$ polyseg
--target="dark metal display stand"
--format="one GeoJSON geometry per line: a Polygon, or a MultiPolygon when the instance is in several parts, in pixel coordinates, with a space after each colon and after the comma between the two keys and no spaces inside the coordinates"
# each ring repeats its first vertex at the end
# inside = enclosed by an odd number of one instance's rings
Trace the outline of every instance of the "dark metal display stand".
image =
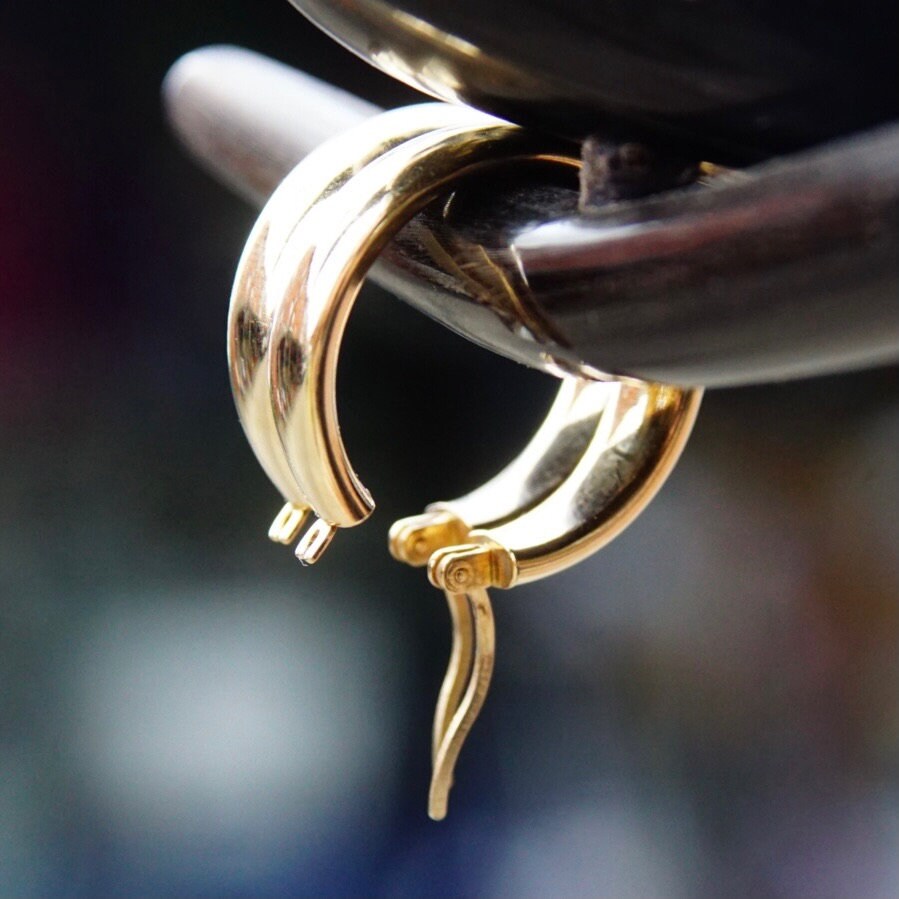
{"type": "MultiPolygon", "coordinates": [[[[578,208],[576,186],[547,182],[539,171],[522,181],[501,181],[460,196],[455,216],[425,212],[404,229],[379,262],[373,276],[402,298],[474,341],[539,369],[582,368],[684,384],[719,386],[758,383],[882,364],[899,359],[899,125],[891,124],[711,179],[710,183],[584,211],[578,208]],[[508,273],[528,283],[528,329],[513,320],[494,285],[508,273]],[[455,271],[446,270],[446,256],[462,261],[455,271]]],[[[164,89],[173,127],[196,156],[246,198],[260,204],[304,155],[328,137],[376,112],[376,107],[301,73],[244,50],[219,46],[190,53],[173,67],[164,89]]]]}

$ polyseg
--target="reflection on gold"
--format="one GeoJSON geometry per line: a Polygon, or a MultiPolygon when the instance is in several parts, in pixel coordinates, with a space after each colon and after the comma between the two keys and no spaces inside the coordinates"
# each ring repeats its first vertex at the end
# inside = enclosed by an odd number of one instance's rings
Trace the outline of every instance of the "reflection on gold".
{"type": "MultiPolygon", "coordinates": [[[[358,525],[369,517],[375,504],[349,462],[337,419],[336,374],[344,330],[364,275],[386,243],[417,213],[460,178],[504,165],[540,162],[575,168],[576,160],[546,152],[544,140],[471,110],[426,106],[386,113],[355,133],[339,137],[302,163],[273,197],[252,234],[237,277],[230,318],[231,366],[258,374],[246,392],[241,381],[234,391],[245,427],[264,466],[286,465],[293,480],[273,477],[288,502],[269,531],[275,540],[295,539],[310,509],[316,516],[295,548],[303,564],[318,562],[340,528],[358,525]],[[347,160],[357,153],[364,161],[348,174],[347,160]],[[439,125],[423,132],[421,122],[429,117],[439,125]]],[[[546,419],[520,456],[489,482],[461,499],[434,507],[391,528],[391,553],[411,565],[427,565],[428,580],[446,594],[454,625],[454,648],[432,727],[434,764],[429,806],[432,818],[444,817],[455,765],[464,741],[486,698],[494,659],[494,624],[488,591],[547,576],[581,560],[616,536],[638,515],[667,478],[689,436],[702,392],[623,379],[565,379],[546,419]]],[[[483,245],[459,241],[444,248],[436,238],[424,242],[436,265],[445,267],[511,328],[545,344],[554,338],[534,310],[521,271],[496,265],[483,245]]]]}
{"type": "MultiPolygon", "coordinates": [[[[363,4],[355,4],[352,9],[352,21],[342,22],[341,37],[351,35],[355,46],[364,47],[366,57],[388,74],[409,85],[439,98],[452,102],[477,104],[477,95],[483,92],[511,99],[534,100],[546,96],[545,84],[517,66],[484,52],[469,41],[441,29],[408,12],[394,8],[380,0],[368,0],[363,4]],[[390,35],[389,43],[371,39],[373,35],[390,35]]],[[[313,11],[313,17],[322,19],[326,28],[331,12],[313,11]]]]}

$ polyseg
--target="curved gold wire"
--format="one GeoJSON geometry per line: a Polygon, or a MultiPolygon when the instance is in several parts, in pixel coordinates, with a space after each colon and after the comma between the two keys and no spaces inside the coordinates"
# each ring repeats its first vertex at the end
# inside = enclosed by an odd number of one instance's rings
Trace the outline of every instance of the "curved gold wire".
{"type": "MultiPolygon", "coordinates": [[[[309,209],[296,224],[271,275],[272,291],[280,296],[269,358],[272,408],[282,445],[294,476],[320,520],[310,539],[301,541],[297,556],[310,563],[337,527],[350,527],[363,521],[373,509],[372,499],[351,466],[339,431],[336,404],[336,375],[339,350],[345,325],[363,276],[385,243],[415,213],[453,181],[465,175],[515,159],[556,159],[521,130],[470,110],[469,125],[453,125],[407,140],[373,161],[309,209]]],[[[558,157],[571,167],[575,162],[569,157],[558,157]]]]}
{"type": "MultiPolygon", "coordinates": [[[[544,421],[524,450],[494,478],[470,493],[451,502],[434,504],[425,514],[398,521],[390,530],[390,550],[396,558],[414,566],[424,565],[437,549],[465,543],[473,529],[495,526],[518,518],[542,501],[566,480],[595,439],[595,434],[617,388],[607,383],[565,378],[544,421]]],[[[483,676],[484,644],[476,635],[474,606],[468,594],[444,590],[452,625],[452,644],[447,669],[438,695],[432,731],[433,773],[429,814],[436,819],[445,816],[453,770],[466,736],[485,701],[490,679],[483,676]],[[456,715],[464,698],[467,714],[461,718],[456,715]]],[[[480,621],[492,621],[492,611],[486,589],[480,595],[480,621]]],[[[494,653],[491,624],[489,656],[494,653]]]]}
{"type": "Polygon", "coordinates": [[[433,503],[423,514],[399,520],[390,530],[389,541],[390,553],[398,560],[415,567],[425,566],[434,551],[449,545],[465,543],[471,529],[493,527],[517,518],[543,500],[561,485],[580,461],[587,449],[615,390],[612,385],[569,376],[563,380],[544,420],[524,449],[495,476],[468,494],[447,502],[433,503]]]}
{"type": "MultiPolygon", "coordinates": [[[[269,357],[274,316],[283,298],[275,288],[274,271],[298,223],[310,211],[375,160],[407,140],[452,125],[471,124],[472,111],[436,102],[387,112],[366,121],[308,155],[281,184],[264,207],[251,232],[239,261],[229,306],[227,348],[230,381],[237,411],[247,438],[262,468],[287,502],[271,525],[269,538],[288,544],[294,540],[309,513],[309,501],[291,470],[277,428],[272,407],[269,357]]],[[[481,121],[495,121],[483,115],[481,121]]]]}
{"type": "MultiPolygon", "coordinates": [[[[312,563],[322,555],[338,528],[357,525],[373,511],[373,500],[350,465],[340,434],[336,408],[337,359],[344,328],[363,276],[383,246],[413,214],[459,177],[513,160],[540,159],[574,167],[577,159],[551,150],[520,130],[477,112],[429,105],[391,113],[354,142],[339,137],[301,164],[275,196],[250,240],[238,274],[229,321],[229,349],[235,397],[247,435],[267,473],[289,502],[271,529],[276,539],[292,539],[308,507],[319,517],[296,547],[301,562],[312,563]]],[[[397,523],[391,530],[391,553],[410,565],[427,565],[429,580],[445,592],[453,624],[453,649],[435,715],[432,742],[434,769],[430,798],[431,817],[445,816],[454,767],[465,739],[485,699],[495,656],[493,619],[487,589],[543,577],[588,556],[626,527],[660,488],[682,449],[696,414],[702,392],[623,379],[564,381],[547,418],[523,452],[491,481],[464,497],[429,507],[424,514],[397,523]]],[[[509,303],[509,309],[531,309],[531,303],[509,303]]]]}
{"type": "Polygon", "coordinates": [[[435,766],[445,734],[465,692],[469,679],[476,646],[473,630],[473,617],[470,604],[466,595],[444,591],[452,623],[452,646],[446,673],[439,692],[434,717],[432,735],[432,761],[435,766]]]}
{"type": "MultiPolygon", "coordinates": [[[[429,792],[428,813],[433,820],[442,820],[447,814],[449,792],[452,786],[454,769],[462,747],[485,701],[492,677],[495,657],[495,630],[493,614],[487,590],[475,588],[462,594],[447,592],[447,597],[453,604],[457,603],[466,605],[465,625],[471,628],[473,644],[470,654],[470,667],[464,692],[454,708],[448,706],[440,710],[445,723],[434,754],[432,778],[429,792]]],[[[457,691],[463,682],[462,676],[453,679],[453,691],[457,691]]]]}

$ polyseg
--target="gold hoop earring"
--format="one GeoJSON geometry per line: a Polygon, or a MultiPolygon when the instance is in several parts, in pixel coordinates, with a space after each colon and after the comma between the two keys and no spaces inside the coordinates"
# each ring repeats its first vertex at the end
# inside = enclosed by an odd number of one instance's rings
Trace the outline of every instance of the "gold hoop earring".
{"type": "MultiPolygon", "coordinates": [[[[272,198],[252,234],[239,269],[228,322],[232,382],[243,425],[261,463],[288,503],[273,526],[272,535],[283,543],[295,538],[309,509],[318,517],[297,545],[296,554],[305,565],[317,562],[339,528],[356,526],[371,514],[375,503],[349,463],[338,426],[335,391],[337,361],[344,328],[363,277],[385,244],[415,213],[459,178],[492,166],[536,159],[576,167],[578,159],[547,147],[518,128],[473,111],[432,104],[389,113],[328,144],[303,162],[272,198]]],[[[494,629],[488,587],[506,588],[562,570],[599,549],[628,525],[662,485],[684,446],[698,408],[701,391],[625,379],[568,379],[564,380],[547,418],[519,457],[484,486],[461,498],[429,507],[424,514],[397,522],[391,530],[390,550],[397,559],[414,566],[427,565],[429,580],[446,593],[454,628],[453,651],[435,715],[432,742],[434,766],[428,812],[436,819],[445,815],[454,766],[464,740],[487,694],[494,656],[494,629]]]]}
{"type": "Polygon", "coordinates": [[[692,428],[703,391],[635,381],[613,381],[588,384],[597,414],[592,418],[590,437],[576,463],[559,484],[536,504],[503,522],[487,527],[469,527],[464,516],[480,513],[471,497],[487,496],[479,491],[463,499],[433,505],[426,514],[398,521],[391,530],[391,553],[409,564],[418,564],[426,549],[433,550],[427,562],[429,581],[445,592],[453,623],[453,649],[435,715],[432,749],[434,767],[429,800],[429,815],[438,820],[445,816],[454,767],[463,743],[482,706],[489,687],[494,651],[492,613],[487,588],[506,588],[548,576],[569,567],[606,545],[635,519],[661,487],[677,461],[692,428]]]}
{"type": "MultiPolygon", "coordinates": [[[[275,321],[270,352],[271,399],[277,430],[293,475],[318,518],[297,546],[297,557],[309,565],[317,560],[339,528],[356,526],[373,511],[373,500],[352,467],[340,436],[335,397],[337,360],[344,327],[365,273],[389,239],[419,210],[459,178],[513,160],[555,160],[574,167],[576,160],[558,153],[548,153],[527,132],[470,110],[453,110],[448,125],[403,141],[367,164],[338,189],[326,194],[296,223],[272,274],[273,288],[281,297],[275,321]],[[459,124],[460,113],[468,120],[459,124]]],[[[406,112],[416,118],[417,107],[406,112]]]]}
{"type": "Polygon", "coordinates": [[[366,165],[406,140],[455,124],[471,123],[472,115],[467,109],[435,103],[400,109],[375,116],[308,156],[281,184],[263,208],[249,236],[239,262],[229,305],[227,345],[230,382],[240,421],[258,461],[285,501],[269,530],[270,539],[287,545],[296,538],[310,512],[309,502],[290,469],[278,432],[272,408],[269,355],[273,323],[281,297],[274,289],[276,266],[299,220],[366,165]]]}

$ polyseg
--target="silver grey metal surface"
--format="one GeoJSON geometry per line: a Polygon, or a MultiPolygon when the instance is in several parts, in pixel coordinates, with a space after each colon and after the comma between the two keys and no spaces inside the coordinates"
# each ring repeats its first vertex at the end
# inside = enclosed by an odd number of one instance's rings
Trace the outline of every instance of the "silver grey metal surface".
{"type": "MultiPolygon", "coordinates": [[[[685,384],[720,386],[754,383],[869,366],[899,360],[899,126],[892,125],[717,179],[711,184],[612,205],[589,214],[578,212],[576,185],[560,183],[537,171],[460,190],[451,204],[420,214],[395,240],[374,271],[375,279],[421,310],[478,343],[539,369],[592,369],[685,384]],[[513,310],[505,284],[527,284],[525,315],[518,299],[513,310]]],[[[247,198],[261,203],[297,161],[321,141],[376,111],[370,104],[282,65],[237,48],[209,48],[191,53],[174,65],[163,90],[172,124],[194,155],[247,198]]]]}

